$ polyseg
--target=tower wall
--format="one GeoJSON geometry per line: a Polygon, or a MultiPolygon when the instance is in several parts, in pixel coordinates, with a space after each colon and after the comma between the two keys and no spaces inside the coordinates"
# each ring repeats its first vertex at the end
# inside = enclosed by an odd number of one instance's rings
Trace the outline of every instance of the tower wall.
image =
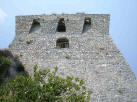
{"type": "Polygon", "coordinates": [[[86,86],[91,89],[92,93],[91,98],[91,102],[136,102],[137,100],[136,96],[137,96],[136,78],[135,77],[129,66],[120,52],[116,47],[111,38],[109,34],[109,22],[110,16],[106,14],[70,14],[56,15],[45,15],[23,16],[16,16],[16,35],[14,39],[9,48],[14,54],[17,54],[24,65],[27,71],[31,74],[33,74],[33,65],[38,64],[39,69],[43,69],[48,68],[52,69],[57,66],[60,68],[58,74],[64,77],[68,75],[71,75],[75,77],[80,77],[86,81],[86,86]],[[56,43],[59,38],[67,38],[69,41],[69,48],[57,48],[56,43]],[[58,23],[60,18],[64,18],[64,22],[66,27],[66,32],[58,32],[57,29],[58,23]],[[91,28],[83,33],[84,21],[85,17],[91,18],[91,28]],[[34,19],[39,21],[40,25],[40,29],[39,29],[34,32],[30,33],[30,30],[34,19]],[[122,89],[122,95],[120,92],[122,89]]]}

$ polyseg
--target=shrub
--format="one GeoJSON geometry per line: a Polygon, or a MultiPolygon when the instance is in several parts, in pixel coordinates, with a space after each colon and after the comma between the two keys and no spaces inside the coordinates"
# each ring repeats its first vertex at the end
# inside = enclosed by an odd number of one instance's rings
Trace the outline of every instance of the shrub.
{"type": "Polygon", "coordinates": [[[34,66],[34,74],[31,78],[31,76],[26,76],[25,74],[21,74],[14,79],[9,81],[6,85],[2,86],[0,86],[0,102],[88,102],[90,98],[90,92],[88,91],[87,90],[84,84],[84,81],[78,78],[75,78],[75,81],[73,77],[69,77],[63,78],[56,75],[58,67],[57,69],[57,66],[53,72],[52,72],[49,70],[41,70],[37,71],[37,66],[34,66]]]}
{"type": "Polygon", "coordinates": [[[10,60],[3,56],[0,56],[0,74],[2,74],[4,70],[5,70],[10,66],[11,62],[10,60]]]}
{"type": "Polygon", "coordinates": [[[10,66],[11,62],[10,60],[3,56],[0,56],[0,85],[2,82],[3,78],[5,74],[7,74],[9,66],[10,66]]]}
{"type": "Polygon", "coordinates": [[[20,61],[18,59],[19,56],[18,55],[14,55],[7,49],[3,49],[5,50],[0,50],[0,84],[2,84],[6,82],[8,82],[6,81],[16,76],[17,75],[19,74],[17,73],[25,72],[24,67],[20,61]],[[14,70],[14,72],[17,72],[16,75],[14,75],[16,74],[11,72],[14,70]]]}

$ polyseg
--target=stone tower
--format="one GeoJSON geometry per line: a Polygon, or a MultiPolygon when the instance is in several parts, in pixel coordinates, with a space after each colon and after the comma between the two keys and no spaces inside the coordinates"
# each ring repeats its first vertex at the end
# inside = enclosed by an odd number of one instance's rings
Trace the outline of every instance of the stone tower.
{"type": "Polygon", "coordinates": [[[16,17],[16,35],[14,39],[9,48],[14,54],[18,55],[20,60],[24,65],[27,71],[32,74],[34,64],[38,64],[39,69],[51,68],[51,69],[58,65],[59,69],[59,75],[64,76],[71,75],[75,77],[79,77],[85,79],[87,87],[91,89],[92,92],[91,97],[91,102],[137,102],[137,85],[135,76],[131,70],[129,66],[120,52],[116,47],[111,38],[109,34],[109,24],[110,16],[107,14],[60,14],[62,15],[56,14],[50,15],[41,15],[19,16],[16,17]]]}

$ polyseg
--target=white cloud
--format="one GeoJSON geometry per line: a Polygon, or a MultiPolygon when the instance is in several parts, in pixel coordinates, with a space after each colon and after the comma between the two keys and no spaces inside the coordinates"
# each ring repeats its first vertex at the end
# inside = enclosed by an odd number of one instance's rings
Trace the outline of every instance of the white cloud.
{"type": "Polygon", "coordinates": [[[5,21],[5,19],[8,15],[0,8],[0,23],[5,21]]]}

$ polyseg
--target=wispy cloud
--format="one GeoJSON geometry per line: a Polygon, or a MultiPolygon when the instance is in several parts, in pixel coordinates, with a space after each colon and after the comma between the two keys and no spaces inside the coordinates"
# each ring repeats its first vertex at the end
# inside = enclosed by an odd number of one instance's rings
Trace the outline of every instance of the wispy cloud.
{"type": "Polygon", "coordinates": [[[8,15],[0,8],[0,23],[5,21],[5,19],[8,15]]]}

